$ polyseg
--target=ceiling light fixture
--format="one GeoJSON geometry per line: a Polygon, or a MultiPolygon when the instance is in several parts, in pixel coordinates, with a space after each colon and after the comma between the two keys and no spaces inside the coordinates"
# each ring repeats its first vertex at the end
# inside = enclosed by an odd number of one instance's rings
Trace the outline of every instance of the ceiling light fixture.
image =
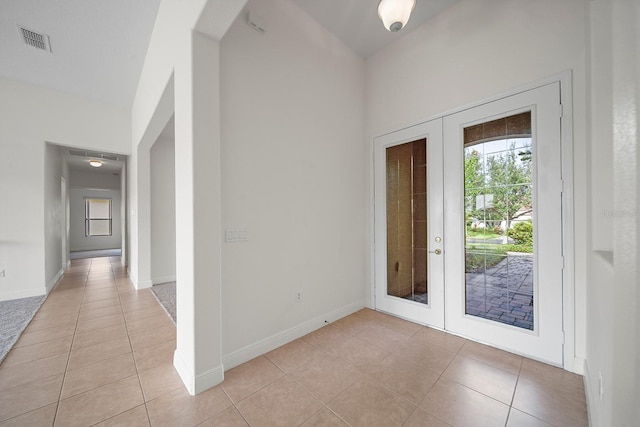
{"type": "Polygon", "coordinates": [[[98,168],[102,166],[104,164],[100,161],[96,160],[90,160],[89,163],[92,167],[98,168]]]}
{"type": "Polygon", "coordinates": [[[397,32],[405,26],[409,19],[410,15],[414,8],[417,0],[380,0],[378,7],[378,14],[386,29],[392,32],[397,32]]]}

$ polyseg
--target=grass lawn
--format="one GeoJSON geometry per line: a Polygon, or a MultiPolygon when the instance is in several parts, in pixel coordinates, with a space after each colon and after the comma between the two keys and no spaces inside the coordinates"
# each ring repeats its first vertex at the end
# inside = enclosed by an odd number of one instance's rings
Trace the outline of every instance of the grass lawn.
{"type": "Polygon", "coordinates": [[[493,244],[475,243],[466,245],[465,266],[465,271],[468,272],[482,271],[485,267],[489,268],[494,266],[507,257],[507,252],[533,253],[533,249],[532,245],[493,244]]]}
{"type": "Polygon", "coordinates": [[[467,237],[478,239],[493,239],[502,237],[501,235],[494,232],[490,229],[471,229],[470,227],[466,227],[466,233],[467,237]]]}

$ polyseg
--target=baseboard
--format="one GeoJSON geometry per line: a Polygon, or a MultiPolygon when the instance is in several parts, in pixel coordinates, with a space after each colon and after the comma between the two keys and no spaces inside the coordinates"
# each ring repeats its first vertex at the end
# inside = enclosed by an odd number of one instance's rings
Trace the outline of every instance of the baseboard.
{"type": "Polygon", "coordinates": [[[138,281],[136,286],[136,290],[147,289],[145,288],[150,288],[154,285],[153,284],[151,280],[146,280],[142,281],[138,281]]]}
{"type": "Polygon", "coordinates": [[[574,361],[573,366],[571,370],[571,372],[575,373],[579,375],[585,375],[585,365],[586,363],[585,359],[578,357],[574,357],[574,361]]]}
{"type": "Polygon", "coordinates": [[[183,360],[180,356],[177,349],[174,351],[173,364],[185,387],[190,395],[195,395],[195,378],[190,372],[183,360]]]}
{"type": "Polygon", "coordinates": [[[122,248],[116,247],[101,247],[97,248],[93,247],[83,248],[76,248],[78,247],[71,249],[70,248],[69,253],[78,252],[100,251],[113,250],[117,250],[122,248]]]}
{"type": "Polygon", "coordinates": [[[594,416],[595,418],[593,400],[594,398],[592,389],[590,385],[590,378],[587,363],[587,361],[583,359],[583,382],[585,391],[587,408],[587,413],[590,426],[596,425],[594,422],[594,416]]]}
{"type": "Polygon", "coordinates": [[[64,274],[64,270],[60,269],[53,279],[47,283],[46,288],[46,293],[48,294],[55,286],[58,282],[63,276],[64,274]]]}
{"type": "Polygon", "coordinates": [[[174,353],[174,366],[187,390],[190,395],[195,395],[219,384],[224,380],[224,369],[222,365],[216,367],[195,376],[189,370],[177,350],[174,353]]]}
{"type": "Polygon", "coordinates": [[[0,292],[0,301],[5,301],[38,296],[47,295],[55,286],[62,277],[64,273],[64,269],[60,269],[56,274],[45,286],[33,288],[8,291],[0,292]]]}
{"type": "Polygon", "coordinates": [[[220,365],[196,376],[195,381],[195,394],[197,394],[213,387],[223,382],[224,378],[224,369],[223,365],[220,365]]]}
{"type": "Polygon", "coordinates": [[[128,270],[128,274],[129,278],[133,285],[136,290],[139,290],[149,288],[153,286],[153,284],[151,280],[138,280],[138,277],[131,274],[131,270],[129,268],[128,270]]]}
{"type": "Polygon", "coordinates": [[[138,279],[137,281],[137,276],[133,274],[130,268],[128,266],[127,271],[127,273],[128,277],[135,289],[137,289],[137,285],[138,279]]]}
{"type": "Polygon", "coordinates": [[[39,287],[33,288],[8,291],[0,292],[0,301],[5,301],[30,297],[46,295],[47,291],[46,285],[39,287]]]}
{"type": "Polygon", "coordinates": [[[224,369],[230,369],[255,358],[290,342],[316,330],[334,321],[351,314],[365,307],[364,300],[340,308],[302,323],[298,325],[271,336],[222,357],[224,369]]]}
{"type": "Polygon", "coordinates": [[[153,285],[171,282],[175,282],[176,280],[176,276],[174,275],[169,275],[171,276],[167,276],[152,278],[152,280],[151,280],[153,285]]]}

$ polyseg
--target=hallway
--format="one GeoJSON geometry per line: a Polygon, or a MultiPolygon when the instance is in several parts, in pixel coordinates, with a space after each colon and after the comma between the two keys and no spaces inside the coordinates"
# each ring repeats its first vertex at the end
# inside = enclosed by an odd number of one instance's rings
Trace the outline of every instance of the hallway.
{"type": "Polygon", "coordinates": [[[117,257],[75,260],[0,367],[0,426],[149,426],[261,426],[283,425],[388,426],[471,426],[588,425],[582,377],[543,364],[374,311],[364,309],[225,373],[224,383],[194,397],[188,395],[172,365],[176,328],[149,290],[135,291],[117,257]]]}

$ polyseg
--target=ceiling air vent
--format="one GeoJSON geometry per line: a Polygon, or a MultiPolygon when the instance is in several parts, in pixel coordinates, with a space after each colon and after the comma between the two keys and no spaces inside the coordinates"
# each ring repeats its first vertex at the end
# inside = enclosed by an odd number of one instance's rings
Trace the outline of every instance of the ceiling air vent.
{"type": "Polygon", "coordinates": [[[18,25],[18,29],[24,42],[28,45],[35,47],[35,48],[49,52],[51,52],[50,42],[48,36],[29,29],[23,26],[18,25]]]}
{"type": "Polygon", "coordinates": [[[77,156],[86,157],[86,153],[85,151],[75,150],[69,150],[69,154],[72,155],[77,156]]]}
{"type": "Polygon", "coordinates": [[[94,151],[78,150],[70,149],[69,154],[73,156],[89,158],[95,158],[99,159],[108,160],[118,161],[123,160],[121,157],[115,154],[95,152],[94,151]]]}

